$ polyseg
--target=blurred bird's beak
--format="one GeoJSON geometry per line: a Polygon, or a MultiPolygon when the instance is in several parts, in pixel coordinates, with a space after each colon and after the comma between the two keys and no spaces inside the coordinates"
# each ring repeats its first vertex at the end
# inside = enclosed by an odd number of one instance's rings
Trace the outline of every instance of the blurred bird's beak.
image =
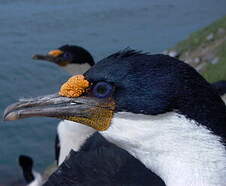
{"type": "Polygon", "coordinates": [[[60,96],[56,94],[46,96],[22,100],[9,106],[5,109],[4,116],[3,115],[4,120],[15,120],[32,117],[41,116],[48,117],[52,117],[74,121],[91,127],[97,130],[101,131],[105,130],[110,126],[111,120],[113,116],[115,107],[115,102],[111,98],[105,99],[101,99],[87,96],[83,96],[75,98],[71,98],[60,96]]]}
{"type": "Polygon", "coordinates": [[[37,55],[32,56],[32,59],[37,60],[47,61],[52,62],[58,64],[56,65],[64,66],[68,64],[68,62],[66,62],[62,56],[62,55],[64,52],[60,50],[53,50],[49,52],[47,52],[49,53],[45,55],[39,54],[35,54],[37,55]]]}

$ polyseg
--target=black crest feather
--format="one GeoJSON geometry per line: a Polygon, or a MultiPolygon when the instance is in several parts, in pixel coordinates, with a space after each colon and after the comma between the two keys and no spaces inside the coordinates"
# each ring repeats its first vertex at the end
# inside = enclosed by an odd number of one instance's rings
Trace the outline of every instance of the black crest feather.
{"type": "Polygon", "coordinates": [[[139,50],[132,49],[129,47],[126,48],[115,53],[109,56],[108,58],[125,58],[137,56],[147,55],[150,53],[141,52],[143,51],[139,50]]]}

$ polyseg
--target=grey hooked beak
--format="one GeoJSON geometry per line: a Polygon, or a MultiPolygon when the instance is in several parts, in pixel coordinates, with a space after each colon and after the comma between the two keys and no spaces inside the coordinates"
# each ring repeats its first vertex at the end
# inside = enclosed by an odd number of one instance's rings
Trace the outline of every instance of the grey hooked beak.
{"type": "Polygon", "coordinates": [[[32,59],[37,60],[47,61],[56,63],[57,64],[63,61],[63,59],[59,56],[54,57],[56,56],[47,55],[49,54],[45,55],[37,54],[33,56],[32,55],[32,59]]]}
{"type": "Polygon", "coordinates": [[[74,99],[60,96],[57,94],[52,94],[54,95],[50,95],[41,97],[26,99],[24,99],[9,106],[5,109],[3,117],[4,120],[16,120],[31,117],[38,116],[57,117],[59,113],[60,114],[64,114],[69,115],[76,107],[77,111],[79,106],[80,109],[82,104],[84,107],[84,99],[80,98],[81,99],[76,99],[76,102],[74,99]]]}
{"type": "Polygon", "coordinates": [[[93,97],[86,96],[82,96],[77,98],[69,98],[60,96],[57,94],[50,95],[41,97],[26,99],[24,99],[7,107],[2,118],[6,121],[11,120],[15,120],[32,117],[53,117],[61,119],[65,119],[81,123],[92,127],[97,130],[103,130],[107,129],[110,125],[111,119],[113,115],[115,106],[114,101],[110,99],[100,99],[93,97]]]}

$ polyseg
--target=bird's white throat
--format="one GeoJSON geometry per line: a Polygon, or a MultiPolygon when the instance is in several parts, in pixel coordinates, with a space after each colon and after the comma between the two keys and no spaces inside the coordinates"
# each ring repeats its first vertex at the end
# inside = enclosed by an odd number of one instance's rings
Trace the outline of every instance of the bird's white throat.
{"type": "Polygon", "coordinates": [[[59,136],[60,146],[59,165],[63,162],[72,149],[75,151],[79,151],[80,147],[84,144],[87,139],[88,138],[96,131],[90,127],[77,123],[71,121],[65,120],[64,120],[59,123],[57,130],[59,136]]]}
{"type": "Polygon", "coordinates": [[[101,133],[105,138],[126,150],[142,162],[150,169],[162,178],[165,182],[167,186],[225,186],[226,182],[226,151],[224,146],[220,141],[219,137],[211,133],[208,129],[185,117],[174,112],[163,114],[156,116],[152,116],[122,112],[120,113],[116,113],[109,129],[101,133]]]}
{"type": "Polygon", "coordinates": [[[68,64],[62,68],[66,69],[64,70],[71,74],[75,75],[80,74],[82,74],[89,70],[91,67],[88,63],[79,64],[77,63],[70,63],[72,64],[68,64]]]}

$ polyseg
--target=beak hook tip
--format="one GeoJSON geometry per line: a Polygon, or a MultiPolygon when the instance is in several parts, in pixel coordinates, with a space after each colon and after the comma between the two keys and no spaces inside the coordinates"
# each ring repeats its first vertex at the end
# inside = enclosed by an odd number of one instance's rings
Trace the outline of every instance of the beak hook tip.
{"type": "Polygon", "coordinates": [[[18,115],[19,116],[17,112],[12,112],[8,113],[4,113],[3,117],[3,121],[7,121],[18,120],[19,119],[18,115]]]}
{"type": "Polygon", "coordinates": [[[38,56],[37,55],[33,55],[32,58],[33,59],[38,59],[38,56]]]}

